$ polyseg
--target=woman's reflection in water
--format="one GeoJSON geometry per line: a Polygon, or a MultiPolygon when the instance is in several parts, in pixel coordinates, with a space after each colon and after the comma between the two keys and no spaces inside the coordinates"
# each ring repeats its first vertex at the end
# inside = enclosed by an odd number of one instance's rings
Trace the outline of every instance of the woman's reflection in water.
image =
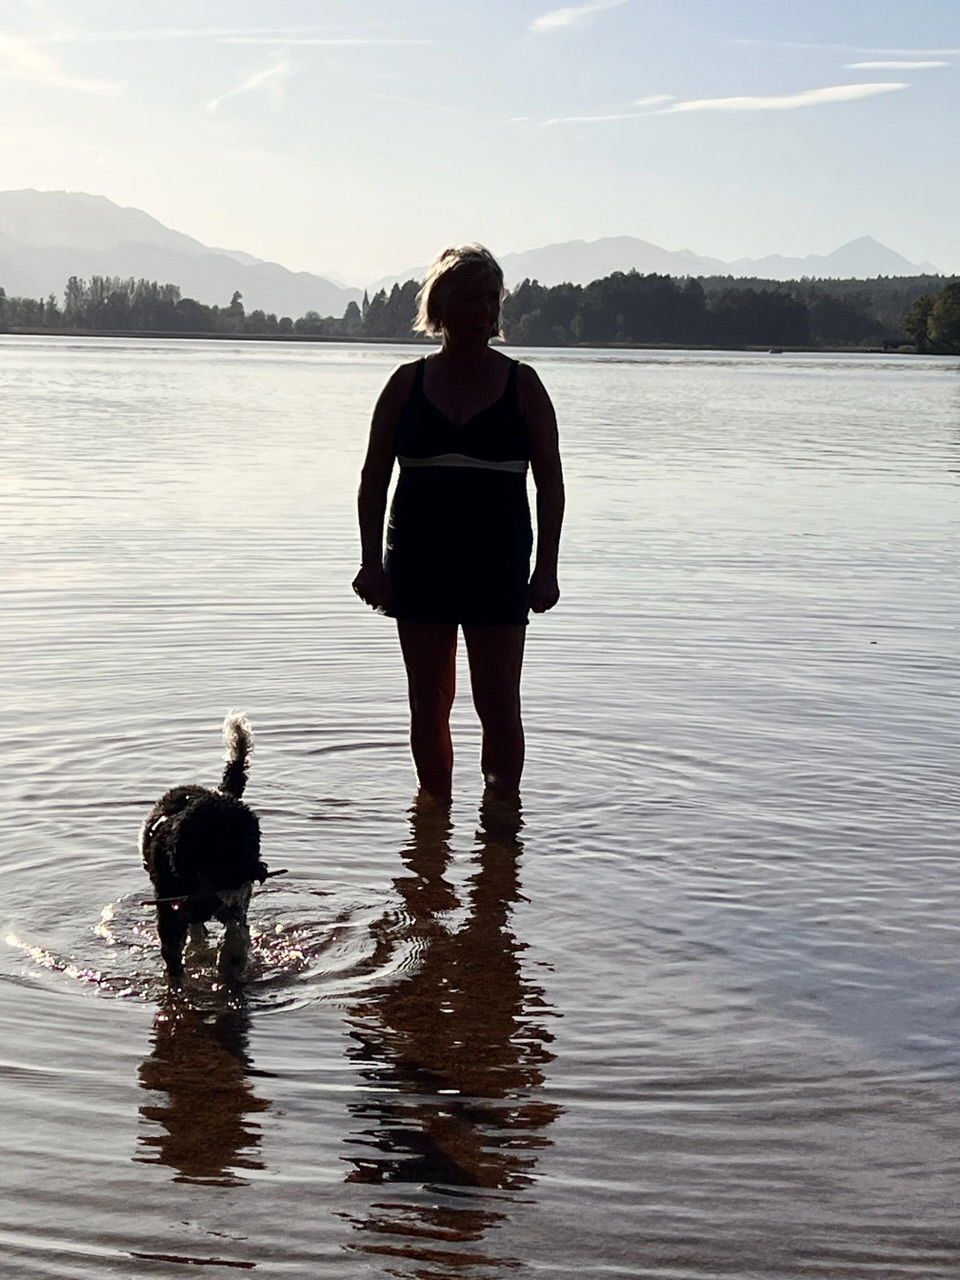
{"type": "Polygon", "coordinates": [[[167,1097],[138,1108],[145,1125],[138,1139],[143,1150],[134,1158],[141,1163],[164,1163],[176,1172],[174,1180],[229,1186],[245,1185],[237,1170],[264,1168],[256,1154],[260,1143],[259,1126],[248,1119],[271,1105],[255,1095],[249,1077],[261,1074],[253,1071],[247,1052],[249,1017],[241,996],[223,994],[222,1001],[209,1007],[194,1005],[182,994],[172,992],[160,1003],[154,1022],[152,1051],[138,1070],[142,1089],[167,1097]]]}
{"type": "Polygon", "coordinates": [[[436,1261],[440,1245],[444,1262],[461,1266],[496,1261],[486,1254],[457,1252],[455,1246],[477,1240],[508,1217],[510,1197],[490,1193],[515,1191],[532,1185],[537,1151],[550,1144],[545,1131],[560,1109],[538,1097],[552,1037],[543,1023],[551,1014],[542,990],[521,969],[522,945],[509,928],[512,905],[521,897],[518,869],[522,849],[520,809],[491,801],[481,807],[477,851],[462,905],[445,874],[449,869],[451,822],[445,809],[417,804],[411,812],[412,840],[402,856],[409,873],[395,880],[419,954],[408,977],[351,1010],[351,1054],[367,1087],[350,1109],[363,1125],[349,1140],[361,1150],[350,1157],[349,1183],[412,1184],[430,1194],[399,1203],[382,1203],[353,1226],[382,1238],[358,1247],[414,1263],[413,1276],[436,1274],[417,1269],[417,1263],[436,1261]],[[388,1244],[384,1236],[414,1237],[421,1243],[388,1244]]]}

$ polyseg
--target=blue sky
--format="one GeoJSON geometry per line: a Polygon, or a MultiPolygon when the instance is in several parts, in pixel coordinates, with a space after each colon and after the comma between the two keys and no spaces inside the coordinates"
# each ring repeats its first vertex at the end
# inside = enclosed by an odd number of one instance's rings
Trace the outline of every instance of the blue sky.
{"type": "Polygon", "coordinates": [[[446,243],[479,239],[501,254],[570,239],[625,235],[721,258],[825,252],[867,233],[910,258],[959,273],[960,0],[575,0],[563,6],[535,0],[151,0],[0,0],[0,188],[83,189],[141,209],[199,240],[359,283],[427,261],[446,243]]]}

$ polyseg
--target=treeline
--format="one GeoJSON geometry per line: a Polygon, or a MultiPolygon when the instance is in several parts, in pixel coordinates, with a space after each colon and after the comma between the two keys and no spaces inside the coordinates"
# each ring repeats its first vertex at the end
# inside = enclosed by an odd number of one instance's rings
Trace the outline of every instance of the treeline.
{"type": "MultiPolygon", "coordinates": [[[[945,284],[941,277],[779,282],[722,277],[679,279],[634,271],[614,274],[585,286],[569,284],[548,287],[528,279],[506,296],[502,310],[506,341],[519,345],[556,346],[664,345],[730,347],[894,347],[910,343],[925,351],[953,350],[960,311],[960,282],[945,284]]],[[[342,317],[323,317],[313,310],[296,319],[258,310],[246,312],[239,291],[226,306],[210,306],[182,296],[178,286],[142,280],[94,276],[88,281],[71,276],[61,302],[52,294],[45,301],[7,296],[0,287],[0,329],[308,337],[409,341],[416,310],[417,282],[410,281],[348,305],[342,317]]]]}
{"type": "Polygon", "coordinates": [[[179,286],[141,279],[93,276],[89,281],[73,276],[67,282],[62,303],[52,293],[46,300],[7,296],[0,287],[0,329],[38,329],[104,332],[135,332],[235,334],[270,336],[335,334],[339,336],[358,336],[361,325],[361,312],[356,303],[350,303],[342,320],[328,320],[313,311],[296,320],[260,310],[245,311],[240,292],[235,292],[228,306],[211,306],[181,295],[179,286]]]}
{"type": "Polygon", "coordinates": [[[566,284],[548,288],[527,279],[504,302],[505,329],[509,340],[530,345],[667,345],[729,347],[895,347],[912,341],[902,319],[919,296],[943,281],[936,277],[896,278],[861,281],[802,281],[778,282],[720,277],[680,279],[633,273],[618,273],[584,286],[566,284]]]}
{"type": "MultiPolygon", "coordinates": [[[[897,347],[915,341],[914,330],[906,326],[906,316],[922,296],[943,283],[942,277],[880,277],[870,280],[804,280],[785,283],[727,277],[676,279],[667,275],[616,273],[585,286],[566,284],[548,287],[527,279],[505,297],[501,322],[507,342],[519,345],[552,346],[668,345],[730,347],[897,347]]],[[[379,292],[361,308],[359,336],[408,341],[416,311],[417,283],[409,282],[379,292]]]]}

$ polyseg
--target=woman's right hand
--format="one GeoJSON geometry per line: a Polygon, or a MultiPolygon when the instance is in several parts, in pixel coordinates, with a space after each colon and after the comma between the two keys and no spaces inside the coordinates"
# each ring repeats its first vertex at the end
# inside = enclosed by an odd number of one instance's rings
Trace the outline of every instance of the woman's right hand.
{"type": "Polygon", "coordinates": [[[381,565],[362,566],[352,583],[353,592],[365,603],[378,612],[383,612],[390,605],[390,585],[388,576],[381,565]]]}

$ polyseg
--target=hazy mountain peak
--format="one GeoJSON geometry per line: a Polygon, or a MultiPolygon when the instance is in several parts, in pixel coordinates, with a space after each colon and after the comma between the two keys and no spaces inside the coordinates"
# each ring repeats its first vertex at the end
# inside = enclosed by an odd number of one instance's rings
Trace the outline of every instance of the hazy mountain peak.
{"type": "Polygon", "coordinates": [[[103,196],[80,192],[23,190],[0,192],[0,226],[5,234],[23,244],[38,247],[62,246],[80,244],[92,249],[109,249],[124,243],[161,244],[194,253],[205,251],[203,245],[193,238],[170,229],[142,210],[117,205],[103,196]]]}
{"type": "Polygon", "coordinates": [[[835,253],[855,246],[867,248],[877,248],[887,252],[884,246],[873,237],[869,235],[864,235],[854,238],[842,245],[835,253]]]}
{"type": "Polygon", "coordinates": [[[170,228],[140,209],[121,207],[105,197],[82,192],[19,190],[0,192],[0,285],[8,294],[36,297],[61,294],[69,276],[103,275],[142,278],[179,285],[182,294],[208,304],[226,305],[235,291],[241,292],[245,308],[298,317],[312,310],[324,315],[342,315],[349,301],[361,298],[358,290],[342,288],[321,277],[304,272],[295,273],[240,251],[214,248],[170,228]]]}
{"type": "Polygon", "coordinates": [[[936,274],[936,268],[930,263],[913,264],[897,252],[885,246],[869,235],[865,235],[850,240],[825,256],[821,261],[830,264],[831,274],[856,276],[863,275],[914,275],[931,273],[936,274]]]}

